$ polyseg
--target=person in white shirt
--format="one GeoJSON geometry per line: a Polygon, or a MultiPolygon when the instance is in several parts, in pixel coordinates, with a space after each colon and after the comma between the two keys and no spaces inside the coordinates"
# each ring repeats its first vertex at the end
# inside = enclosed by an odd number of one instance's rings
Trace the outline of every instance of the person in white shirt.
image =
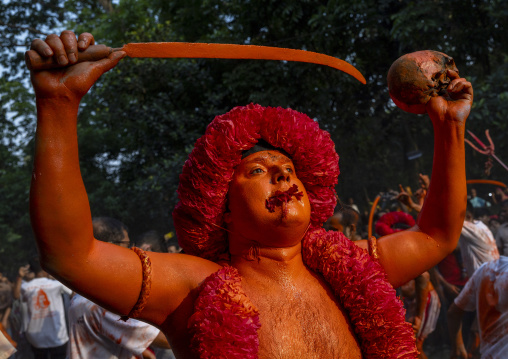
{"type": "Polygon", "coordinates": [[[120,316],[110,312],[85,298],[76,294],[72,299],[69,311],[70,333],[70,343],[68,353],[68,359],[103,358],[114,359],[125,359],[149,357],[149,353],[143,353],[155,340],[160,332],[157,328],[135,319],[121,320],[120,316]]]}
{"type": "Polygon", "coordinates": [[[35,278],[28,282],[22,282],[23,277],[28,274],[29,269],[26,267],[21,267],[14,291],[14,298],[19,299],[27,303],[28,313],[28,324],[26,332],[26,337],[31,346],[35,359],[64,359],[66,355],[67,345],[69,339],[67,329],[64,304],[62,296],[65,292],[70,295],[72,291],[56,280],[50,279],[48,274],[41,268],[38,258],[35,258],[30,261],[30,270],[35,274],[35,278]]]}
{"type": "Polygon", "coordinates": [[[468,277],[471,277],[475,270],[479,268],[483,263],[494,260],[499,259],[499,252],[494,238],[489,228],[482,222],[478,220],[475,220],[473,215],[474,211],[472,204],[468,202],[466,211],[466,215],[459,241],[460,250],[462,255],[464,268],[468,277]]]}
{"type": "Polygon", "coordinates": [[[480,334],[480,353],[482,358],[505,358],[508,352],[508,257],[502,256],[498,260],[486,262],[477,270],[457,297],[448,311],[448,323],[451,338],[456,338],[452,343],[452,350],[451,357],[458,358],[469,358],[462,341],[461,326],[464,311],[476,311],[480,334]]]}

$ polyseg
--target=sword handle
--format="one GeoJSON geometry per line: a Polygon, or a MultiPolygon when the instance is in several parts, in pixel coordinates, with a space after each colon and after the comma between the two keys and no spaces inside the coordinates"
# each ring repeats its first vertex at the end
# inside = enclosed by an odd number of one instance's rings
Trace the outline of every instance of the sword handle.
{"type": "MultiPolygon", "coordinates": [[[[54,57],[55,56],[48,57],[44,57],[40,56],[37,52],[33,50],[25,51],[25,62],[29,70],[33,71],[37,71],[53,69],[66,67],[71,65],[70,64],[63,66],[58,64],[54,57]]],[[[78,60],[77,63],[89,61],[97,61],[106,57],[113,51],[113,49],[104,45],[93,45],[88,47],[85,51],[78,51],[77,56],[78,60]]]]}

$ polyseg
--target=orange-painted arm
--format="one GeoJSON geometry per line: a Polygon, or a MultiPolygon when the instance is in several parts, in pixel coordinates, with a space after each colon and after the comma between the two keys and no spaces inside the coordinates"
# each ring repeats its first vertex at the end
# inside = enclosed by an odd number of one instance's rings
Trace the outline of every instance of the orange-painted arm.
{"type": "MultiPolygon", "coordinates": [[[[115,66],[123,54],[115,51],[109,57],[96,62],[84,62],[58,70],[32,72],[32,82],[36,93],[37,113],[36,145],[30,199],[30,214],[42,264],[45,269],[72,289],[112,311],[122,315],[129,313],[137,300],[141,289],[142,271],[140,259],[133,251],[111,244],[94,240],[88,198],[80,173],[77,132],[77,115],[80,99],[103,73],[115,66]]],[[[219,266],[191,256],[150,253],[153,268],[152,289],[150,298],[141,318],[159,326],[188,294],[190,290],[219,266]]],[[[49,48],[56,56],[67,56],[64,62],[74,62],[65,54],[78,48],[74,33],[65,32],[60,36],[51,36],[44,42],[40,40],[33,43],[32,48],[42,54],[49,48]]],[[[79,39],[93,44],[93,37],[89,34],[82,34],[79,39]]]]}
{"type": "Polygon", "coordinates": [[[437,97],[432,98],[427,105],[427,112],[433,123],[434,131],[434,157],[432,175],[430,187],[415,227],[407,231],[400,232],[378,239],[378,248],[381,262],[393,286],[397,287],[434,266],[455,249],[459,238],[464,218],[467,198],[465,172],[465,146],[464,142],[465,122],[469,114],[473,99],[473,90],[470,83],[453,72],[449,72],[449,76],[455,79],[449,84],[448,91],[451,98],[437,97]]]}

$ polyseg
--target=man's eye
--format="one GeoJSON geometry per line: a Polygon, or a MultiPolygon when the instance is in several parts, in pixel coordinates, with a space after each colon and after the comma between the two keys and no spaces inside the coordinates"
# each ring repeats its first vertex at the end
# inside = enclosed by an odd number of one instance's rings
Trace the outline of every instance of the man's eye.
{"type": "Polygon", "coordinates": [[[263,170],[260,168],[256,168],[252,170],[251,173],[252,174],[256,174],[263,173],[263,170]]]}
{"type": "Polygon", "coordinates": [[[286,171],[289,173],[293,173],[293,169],[291,168],[286,168],[286,171]]]}

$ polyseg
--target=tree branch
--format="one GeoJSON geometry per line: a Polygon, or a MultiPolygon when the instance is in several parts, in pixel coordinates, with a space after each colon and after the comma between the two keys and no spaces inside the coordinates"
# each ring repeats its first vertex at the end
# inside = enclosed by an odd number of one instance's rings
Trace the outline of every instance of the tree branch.
{"type": "Polygon", "coordinates": [[[14,24],[10,24],[6,23],[0,21],[0,26],[6,26],[6,27],[19,29],[29,31],[36,34],[46,35],[46,36],[50,34],[48,34],[31,27],[23,26],[14,24]]]}

